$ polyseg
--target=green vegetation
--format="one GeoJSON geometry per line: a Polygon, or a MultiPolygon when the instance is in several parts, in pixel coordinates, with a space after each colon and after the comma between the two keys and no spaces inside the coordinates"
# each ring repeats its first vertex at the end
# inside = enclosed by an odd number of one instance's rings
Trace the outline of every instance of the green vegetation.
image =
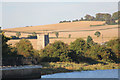
{"type": "Polygon", "coordinates": [[[72,21],[68,21],[64,20],[65,21],[61,21],[58,23],[70,22],[72,21]]]}
{"type": "MultiPolygon", "coordinates": [[[[98,26],[104,26],[106,23],[108,25],[116,25],[117,23],[116,24],[115,20],[119,20],[120,18],[119,14],[120,12],[120,11],[113,13],[112,15],[108,13],[97,13],[95,16],[95,17],[88,14],[85,15],[84,18],[73,20],[72,20],[72,22],[85,21],[105,21],[105,24],[104,24],[98,25],[91,25],[91,27],[98,26]]],[[[61,21],[58,23],[71,22],[71,21],[68,21],[64,20],[66,21],[61,21]]]]}
{"type": "Polygon", "coordinates": [[[30,41],[25,39],[20,40],[17,44],[16,42],[17,53],[20,55],[23,55],[25,57],[33,57],[34,53],[34,50],[32,45],[30,41]]]}
{"type": "Polygon", "coordinates": [[[72,22],[76,22],[80,20],[77,19],[76,20],[72,20],[72,22]]]}
{"type": "Polygon", "coordinates": [[[8,42],[9,38],[5,37],[3,33],[2,35],[2,47],[3,51],[2,53],[4,58],[14,56],[14,57],[22,55],[22,56],[28,58],[26,57],[31,57],[37,59],[37,61],[40,66],[40,64],[44,67],[40,70],[42,71],[42,75],[46,74],[50,74],[60,72],[78,71],[87,70],[91,70],[108,69],[118,69],[118,67],[120,59],[119,51],[119,46],[120,40],[118,39],[111,40],[104,44],[105,45],[100,45],[96,43],[96,44],[93,42],[92,37],[88,36],[87,41],[81,38],[79,38],[72,42],[71,43],[70,45],[63,43],[65,42],[60,41],[56,41],[53,43],[49,44],[43,49],[39,51],[33,49],[33,47],[29,40],[23,39],[19,41],[16,45],[16,47],[12,47],[8,45],[7,44],[7,40],[8,42]]]}
{"type": "Polygon", "coordinates": [[[59,34],[59,32],[55,32],[56,37],[58,38],[59,34]]]}
{"type": "Polygon", "coordinates": [[[87,21],[91,21],[95,19],[95,17],[87,14],[85,17],[86,22],[87,21]]]}
{"type": "Polygon", "coordinates": [[[107,21],[106,19],[106,24],[111,25],[116,25],[117,24],[114,19],[108,19],[107,21]]]}
{"type": "Polygon", "coordinates": [[[8,56],[10,51],[8,44],[7,46],[7,41],[11,39],[7,37],[3,34],[5,33],[2,33],[2,56],[8,56]]]}
{"type": "Polygon", "coordinates": [[[93,44],[93,40],[91,36],[88,36],[87,39],[87,43],[93,44]]]}
{"type": "Polygon", "coordinates": [[[101,33],[98,31],[96,31],[94,35],[98,37],[100,37],[101,33]]]}
{"type": "Polygon", "coordinates": [[[37,39],[37,33],[35,32],[33,32],[32,35],[28,35],[28,38],[37,39]]]}
{"type": "Polygon", "coordinates": [[[13,36],[11,36],[11,39],[19,39],[19,37],[13,36]]]}
{"type": "Polygon", "coordinates": [[[61,61],[62,62],[71,61],[71,60],[69,56],[70,52],[69,54],[70,51],[67,44],[64,43],[60,41],[56,41],[53,43],[48,45],[42,50],[40,52],[41,61],[44,62],[54,62],[61,61]]]}
{"type": "Polygon", "coordinates": [[[114,52],[117,58],[117,61],[120,61],[120,52],[119,54],[120,50],[120,45],[119,47],[120,43],[120,39],[113,39],[115,40],[111,40],[106,43],[106,46],[112,50],[113,52],[113,54],[114,52]]]}
{"type": "Polygon", "coordinates": [[[69,38],[71,38],[71,34],[69,34],[69,38]]]}
{"type": "Polygon", "coordinates": [[[11,47],[11,46],[7,44],[8,40],[10,40],[10,38],[5,36],[3,31],[2,36],[2,55],[3,59],[5,57],[10,57],[19,56],[16,52],[16,48],[15,47],[11,47]]]}
{"type": "MultiPolygon", "coordinates": [[[[8,57],[12,57],[17,58],[16,60],[20,57],[28,58],[31,57],[37,60],[37,64],[43,66],[42,70],[41,68],[42,75],[47,74],[51,74],[59,72],[80,71],[87,70],[112,69],[116,69],[120,68],[120,67],[118,67],[120,60],[120,49],[119,47],[120,39],[117,39],[111,40],[102,45],[99,44],[94,42],[91,36],[88,36],[86,41],[85,39],[79,38],[74,41],[70,43],[70,45],[63,43],[65,42],[60,41],[56,41],[53,43],[49,44],[43,49],[39,51],[33,49],[33,47],[30,41],[25,39],[21,39],[16,45],[15,47],[12,47],[6,43],[11,39],[7,37],[6,37],[3,32],[2,35],[2,54],[3,58],[7,59],[8,57]]],[[[105,23],[104,24],[94,25],[90,25],[90,27],[100,26],[109,25],[113,25],[117,24],[115,20],[118,20],[118,23],[120,23],[119,12],[116,12],[112,15],[107,13],[97,13],[95,17],[88,14],[83,18],[70,21],[60,21],[60,23],[69,22],[88,21],[105,21],[105,23]]],[[[69,34],[67,38],[65,37],[59,37],[59,32],[55,32],[56,38],[60,38],[65,39],[71,38],[71,34],[69,34]]],[[[16,32],[16,36],[12,36],[11,35],[12,39],[16,39],[20,37],[21,33],[20,32],[16,32]]],[[[37,36],[35,32],[33,32],[32,35],[28,35],[28,38],[37,38],[37,36]]],[[[98,31],[96,31],[94,35],[98,37],[100,37],[101,33],[98,31]]],[[[55,37],[50,37],[53,38],[55,37]]],[[[46,29],[45,31],[47,31],[46,29]]]]}
{"type": "Polygon", "coordinates": [[[16,32],[16,36],[19,38],[21,34],[20,32],[16,32]]]}
{"type": "Polygon", "coordinates": [[[112,14],[112,18],[115,20],[118,20],[120,17],[120,11],[116,12],[112,14]]]}
{"type": "Polygon", "coordinates": [[[116,69],[120,68],[119,65],[119,64],[112,63],[108,63],[104,65],[105,64],[98,63],[100,64],[95,64],[91,65],[87,63],[79,63],[79,64],[72,62],[54,62],[46,63],[42,62],[41,64],[43,67],[41,70],[41,75],[53,74],[56,73],[65,72],[80,71],[96,70],[100,70],[111,69],[116,69]]]}
{"type": "Polygon", "coordinates": [[[36,32],[34,32],[33,31],[32,36],[37,36],[36,32]]]}
{"type": "Polygon", "coordinates": [[[99,60],[109,62],[118,62],[118,59],[116,53],[112,51],[112,49],[107,46],[103,45],[95,44],[90,36],[89,35],[87,40],[88,41],[86,41],[81,38],[77,39],[69,45],[66,44],[60,41],[57,41],[51,44],[50,44],[40,51],[40,57],[42,58],[41,61],[48,62],[55,62],[59,61],[64,62],[78,62],[76,63],[84,62],[82,63],[86,62],[90,64],[99,63],[98,59],[99,60]]]}

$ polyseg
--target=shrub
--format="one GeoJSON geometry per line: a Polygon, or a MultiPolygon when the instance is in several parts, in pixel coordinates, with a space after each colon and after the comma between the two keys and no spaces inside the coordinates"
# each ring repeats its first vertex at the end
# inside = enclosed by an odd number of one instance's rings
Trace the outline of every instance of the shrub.
{"type": "Polygon", "coordinates": [[[86,56],[89,57],[90,57],[95,60],[103,60],[104,61],[115,62],[116,55],[115,55],[111,49],[104,46],[98,45],[93,45],[95,46],[91,46],[91,47],[88,51],[87,49],[86,56]]]}
{"type": "MultiPolygon", "coordinates": [[[[67,61],[71,61],[70,56],[69,58],[69,53],[70,51],[68,45],[60,41],[56,41],[53,43],[48,45],[43,49],[40,51],[40,58],[41,56],[44,60],[45,58],[44,62],[50,61],[54,61],[52,62],[57,61],[61,61],[66,62],[67,61]]],[[[42,59],[42,61],[43,61],[43,60],[42,59]]]]}
{"type": "Polygon", "coordinates": [[[2,36],[2,40],[0,40],[1,42],[0,43],[2,43],[2,56],[4,57],[9,56],[10,50],[9,45],[7,43],[8,40],[10,40],[10,38],[6,37],[3,32],[2,35],[0,33],[0,37],[1,35],[2,36]]]}
{"type": "Polygon", "coordinates": [[[71,34],[69,34],[69,38],[71,38],[71,34]]]}
{"type": "Polygon", "coordinates": [[[16,36],[19,38],[21,34],[20,32],[16,32],[16,36]]]}
{"type": "MultiPolygon", "coordinates": [[[[7,41],[11,39],[10,38],[5,36],[3,32],[2,35],[2,41],[0,43],[2,42],[2,53],[3,59],[5,57],[9,57],[18,56],[17,53],[17,51],[15,47],[12,47],[7,44],[7,41]]],[[[0,34],[0,36],[1,36],[1,35],[0,34]]]]}
{"type": "Polygon", "coordinates": [[[33,47],[30,41],[25,39],[20,40],[17,44],[16,42],[16,47],[19,55],[23,55],[25,57],[33,57],[33,53],[34,53],[33,51],[33,47]]]}
{"type": "Polygon", "coordinates": [[[114,25],[117,24],[114,19],[108,19],[107,21],[106,19],[106,24],[110,25],[114,25]]]}
{"type": "Polygon", "coordinates": [[[89,43],[93,44],[93,40],[91,36],[88,36],[87,39],[87,43],[89,43]]]}
{"type": "Polygon", "coordinates": [[[38,33],[34,32],[33,31],[32,36],[37,36],[37,34],[38,33]]]}
{"type": "Polygon", "coordinates": [[[114,52],[120,62],[120,55],[119,51],[120,53],[120,48],[119,43],[120,45],[120,39],[113,39],[115,40],[111,40],[106,43],[106,46],[111,49],[112,49],[113,53],[114,52]]]}
{"type": "Polygon", "coordinates": [[[74,42],[73,41],[70,45],[70,49],[72,50],[72,52],[71,56],[74,61],[79,62],[84,60],[86,58],[84,56],[87,49],[90,47],[88,43],[87,45],[87,42],[81,38],[76,39],[74,42]]]}
{"type": "Polygon", "coordinates": [[[58,38],[59,34],[59,32],[55,32],[56,37],[58,38]]]}
{"type": "Polygon", "coordinates": [[[95,36],[100,37],[101,33],[98,31],[97,30],[94,34],[95,36]]]}

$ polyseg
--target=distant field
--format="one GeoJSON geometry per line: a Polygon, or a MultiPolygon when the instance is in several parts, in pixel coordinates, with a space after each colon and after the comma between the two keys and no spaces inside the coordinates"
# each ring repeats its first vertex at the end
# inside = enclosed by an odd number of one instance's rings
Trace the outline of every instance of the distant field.
{"type": "MultiPolygon", "coordinates": [[[[111,39],[117,38],[118,36],[118,25],[106,25],[100,26],[90,27],[90,25],[100,25],[104,24],[104,21],[81,21],[79,22],[63,23],[54,24],[46,25],[37,26],[29,27],[13,28],[8,29],[4,29],[4,30],[11,31],[29,32],[43,33],[44,32],[53,32],[58,31],[59,33],[59,38],[57,39],[53,37],[56,37],[54,33],[50,33],[50,43],[52,43],[56,40],[61,40],[68,44],[73,41],[77,38],[81,38],[80,37],[85,39],[85,41],[88,35],[92,36],[92,37],[94,41],[99,43],[109,41],[111,39]],[[103,36],[103,40],[102,37],[101,35],[98,39],[94,34],[96,31],[100,31],[103,36]],[[71,38],[68,38],[69,34],[71,34],[71,38]]],[[[30,40],[36,50],[36,41],[37,43],[36,39],[30,39],[30,40]]],[[[11,40],[7,43],[10,44],[14,45],[17,42],[20,40],[11,40]]],[[[6,36],[11,36],[12,34],[12,36],[16,35],[16,33],[8,32],[5,33],[6,36]]],[[[30,34],[28,34],[22,33],[21,37],[28,37],[26,36],[30,34]]]]}

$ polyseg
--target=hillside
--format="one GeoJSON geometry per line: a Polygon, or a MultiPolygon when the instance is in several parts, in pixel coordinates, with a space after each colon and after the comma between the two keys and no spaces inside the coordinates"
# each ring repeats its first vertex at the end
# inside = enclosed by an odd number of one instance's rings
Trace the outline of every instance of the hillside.
{"type": "MultiPolygon", "coordinates": [[[[79,21],[81,22],[77,22],[63,23],[54,24],[46,25],[37,26],[27,27],[13,28],[5,29],[3,30],[9,31],[13,31],[28,32],[32,32],[30,33],[34,32],[39,33],[46,32],[53,32],[58,31],[59,33],[59,37],[58,39],[54,38],[56,37],[54,33],[51,33],[50,36],[51,37],[50,40],[51,43],[55,41],[56,40],[61,40],[65,42],[65,43],[69,43],[75,40],[75,39],[80,37],[86,39],[88,35],[92,36],[94,41],[99,43],[107,41],[114,38],[118,37],[118,25],[103,25],[101,24],[104,24],[104,21],[79,21]],[[93,34],[97,31],[100,31],[102,35],[98,38],[93,34]],[[92,27],[89,25],[100,25],[102,26],[96,26],[92,27]],[[68,38],[68,35],[71,34],[71,38],[68,38]]],[[[36,47],[36,39],[32,39],[29,41],[31,41],[35,49],[36,47]]],[[[7,43],[9,44],[13,44],[14,46],[15,42],[17,42],[20,40],[11,40],[7,43]]],[[[16,35],[16,33],[8,32],[5,33],[7,36],[16,35]]],[[[22,33],[21,37],[27,37],[28,34],[22,33]]]]}

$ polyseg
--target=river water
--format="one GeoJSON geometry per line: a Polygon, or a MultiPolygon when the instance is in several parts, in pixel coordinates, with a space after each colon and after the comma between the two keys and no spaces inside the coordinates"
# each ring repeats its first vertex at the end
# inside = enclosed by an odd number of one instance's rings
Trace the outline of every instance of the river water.
{"type": "Polygon", "coordinates": [[[120,68],[119,70],[117,69],[113,69],[109,70],[102,70],[88,71],[74,72],[61,73],[57,73],[48,75],[44,75],[40,77],[42,78],[118,78],[118,71],[120,71],[120,68]]]}

